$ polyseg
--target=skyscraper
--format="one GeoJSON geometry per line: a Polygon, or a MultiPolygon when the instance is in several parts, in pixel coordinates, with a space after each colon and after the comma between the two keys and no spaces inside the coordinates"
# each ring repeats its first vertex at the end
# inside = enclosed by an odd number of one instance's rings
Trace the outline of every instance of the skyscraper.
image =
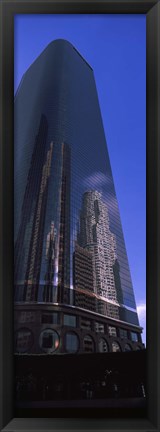
{"type": "Polygon", "coordinates": [[[108,152],[104,133],[93,71],[91,67],[81,55],[68,41],[57,40],[50,43],[23,76],[15,98],[15,135],[14,139],[15,157],[15,323],[15,351],[36,353],[85,352],[114,350],[125,350],[126,343],[132,349],[142,348],[140,330],[130,273],[108,152]],[[103,332],[103,341],[100,337],[103,332]]]}

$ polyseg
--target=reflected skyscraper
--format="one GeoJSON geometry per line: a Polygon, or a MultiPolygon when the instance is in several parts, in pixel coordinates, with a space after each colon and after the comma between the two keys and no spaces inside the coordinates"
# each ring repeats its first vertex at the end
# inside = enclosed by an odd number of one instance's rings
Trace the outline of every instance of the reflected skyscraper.
{"type": "Polygon", "coordinates": [[[96,277],[95,282],[95,289],[97,294],[108,299],[117,301],[117,295],[114,278],[113,271],[113,266],[115,262],[116,258],[116,247],[115,236],[111,232],[109,226],[109,219],[108,215],[107,206],[102,202],[100,193],[96,191],[92,191],[84,194],[83,207],[81,215],[81,229],[79,237],[79,240],[83,247],[91,251],[93,257],[93,261],[94,271],[96,277]]]}
{"type": "Polygon", "coordinates": [[[88,250],[76,244],[75,249],[73,256],[73,275],[74,293],[75,297],[74,298],[74,302],[75,306],[79,306],[79,307],[87,309],[91,311],[96,311],[95,283],[95,277],[93,263],[93,258],[92,253],[88,250]]]}
{"type": "Polygon", "coordinates": [[[86,250],[90,251],[92,257],[93,285],[93,289],[97,299],[103,298],[104,302],[98,300],[96,311],[103,314],[110,315],[109,311],[110,305],[108,301],[112,302],[118,306],[114,308],[115,314],[110,314],[118,318],[119,309],[119,290],[117,290],[114,268],[117,260],[116,251],[116,242],[115,235],[110,231],[108,211],[106,204],[102,202],[101,193],[94,191],[89,191],[84,194],[82,208],[80,216],[80,232],[78,235],[80,245],[86,250]],[[106,306],[108,306],[108,310],[106,310],[106,306]]]}
{"type": "Polygon", "coordinates": [[[15,188],[15,275],[14,281],[15,289],[15,352],[48,353],[98,351],[99,347],[101,351],[114,350],[116,346],[125,351],[126,341],[131,350],[141,346],[141,329],[139,325],[129,267],[109,158],[99,105],[93,70],[83,57],[68,41],[57,40],[50,43],[25,73],[15,96],[14,176],[15,188]],[[104,340],[99,342],[101,332],[104,340]]]}

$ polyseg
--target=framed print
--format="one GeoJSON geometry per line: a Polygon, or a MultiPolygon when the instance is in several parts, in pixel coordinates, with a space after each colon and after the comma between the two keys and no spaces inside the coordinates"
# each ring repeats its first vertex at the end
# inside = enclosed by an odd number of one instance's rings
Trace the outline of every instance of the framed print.
{"type": "Polygon", "coordinates": [[[1,430],[113,430],[159,430],[158,402],[159,388],[158,360],[159,304],[159,184],[159,38],[160,10],[159,1],[148,1],[79,2],[1,1],[1,40],[2,64],[1,71],[2,92],[1,103],[1,240],[1,340],[2,344],[1,391],[1,430]],[[147,290],[147,348],[145,348],[144,334],[137,313],[145,310],[144,281],[139,281],[137,291],[132,285],[128,260],[129,246],[125,245],[118,201],[127,203],[129,210],[126,216],[131,221],[135,247],[134,255],[135,269],[145,266],[144,252],[141,260],[140,234],[145,235],[145,186],[140,193],[140,179],[145,183],[145,154],[146,158],[147,234],[146,262],[147,290]],[[112,102],[108,92],[108,104],[113,111],[112,118],[107,110],[103,111],[107,101],[102,96],[107,81],[115,97],[112,102]],[[121,68],[125,57],[122,53],[119,26],[122,22],[126,60],[125,68],[121,68]],[[144,33],[142,50],[138,30],[146,22],[146,54],[144,33]],[[118,143],[114,148],[116,164],[108,141],[118,143]],[[118,168],[124,165],[124,179],[120,178],[118,168]],[[103,125],[104,117],[108,117],[110,127],[103,125]],[[145,104],[146,95],[146,149],[145,141],[145,104]],[[100,80],[102,84],[99,96],[97,91],[100,80]],[[134,40],[135,51],[133,55],[131,40],[134,40]],[[132,25],[135,19],[137,23],[136,31],[132,25]],[[125,134],[120,128],[125,122],[125,134]],[[113,56],[113,38],[116,49],[113,56]],[[146,92],[145,87],[145,62],[146,66],[146,92]],[[136,189],[131,189],[131,179],[136,189]],[[124,142],[128,138],[130,147],[124,142]],[[134,169],[131,176],[131,164],[134,169]]]}

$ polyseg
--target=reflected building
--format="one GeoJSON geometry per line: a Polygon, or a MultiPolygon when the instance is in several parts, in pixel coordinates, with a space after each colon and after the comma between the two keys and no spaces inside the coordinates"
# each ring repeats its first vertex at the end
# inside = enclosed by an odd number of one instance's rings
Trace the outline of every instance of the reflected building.
{"type": "MultiPolygon", "coordinates": [[[[21,210],[21,215],[18,232],[16,237],[14,258],[15,258],[14,274],[15,286],[15,301],[36,301],[38,296],[38,285],[43,236],[43,232],[45,213],[45,199],[47,191],[47,182],[49,174],[49,154],[46,156],[46,143],[48,126],[46,117],[42,114],[40,120],[39,129],[33,144],[33,151],[26,181],[26,185],[21,210]]],[[[52,153],[53,146],[51,143],[50,154],[52,153]]]]}
{"type": "Polygon", "coordinates": [[[86,309],[90,311],[96,311],[96,298],[94,294],[95,290],[95,280],[94,273],[93,260],[92,253],[88,250],[82,247],[76,243],[74,252],[73,257],[73,273],[74,295],[74,305],[86,309]]]}
{"type": "Polygon", "coordinates": [[[82,208],[80,216],[80,232],[78,235],[78,240],[83,249],[90,251],[92,258],[93,276],[94,282],[93,280],[94,293],[97,294],[97,312],[108,315],[114,316],[114,312],[110,315],[109,311],[110,305],[109,301],[113,302],[117,307],[114,308],[115,318],[119,318],[119,311],[118,294],[119,294],[116,288],[116,280],[114,276],[116,273],[114,270],[115,263],[117,259],[116,252],[116,244],[115,235],[110,231],[108,211],[106,205],[101,198],[101,194],[97,191],[88,191],[83,196],[82,208]],[[106,306],[106,300],[108,304],[106,306]]]}
{"type": "Polygon", "coordinates": [[[50,182],[51,168],[51,161],[53,164],[53,154],[56,153],[56,146],[51,142],[48,149],[41,130],[47,122],[44,115],[42,116],[39,129],[38,135],[36,139],[27,180],[27,183],[22,208],[20,224],[17,237],[15,244],[15,301],[38,302],[40,299],[46,302],[57,302],[57,301],[69,303],[70,263],[70,168],[70,154],[69,147],[66,143],[59,144],[59,154],[58,165],[56,173],[56,180],[53,189],[53,201],[54,199],[54,188],[57,187],[57,201],[54,205],[56,211],[54,211],[55,223],[52,219],[50,223],[49,231],[46,235],[46,242],[44,233],[48,198],[48,186],[50,182]],[[42,266],[44,268],[42,285],[40,277],[42,266]]]}
{"type": "Polygon", "coordinates": [[[15,307],[15,351],[21,353],[45,354],[71,352],[100,352],[124,350],[127,345],[132,349],[142,348],[141,334],[142,330],[139,324],[118,206],[95,83],[94,74],[92,68],[77,50],[66,40],[56,40],[48,45],[23,76],[15,97],[14,134],[14,211],[15,273],[14,277],[15,307]]]}
{"type": "Polygon", "coordinates": [[[47,236],[46,245],[46,253],[47,269],[45,277],[46,281],[46,284],[44,288],[43,299],[44,302],[55,302],[57,299],[56,293],[54,297],[53,292],[53,286],[56,286],[55,276],[56,264],[56,249],[57,251],[56,244],[56,231],[54,227],[54,223],[52,220],[51,224],[51,228],[47,236]]]}

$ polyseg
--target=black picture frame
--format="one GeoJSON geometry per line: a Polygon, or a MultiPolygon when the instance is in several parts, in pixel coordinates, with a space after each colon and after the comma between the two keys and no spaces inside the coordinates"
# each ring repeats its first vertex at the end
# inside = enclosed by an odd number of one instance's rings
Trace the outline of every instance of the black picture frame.
{"type": "Polygon", "coordinates": [[[158,364],[160,357],[160,346],[159,342],[160,322],[160,230],[158,222],[160,218],[160,201],[159,197],[160,187],[160,145],[159,141],[160,133],[160,57],[159,53],[160,47],[160,0],[129,0],[77,1],[29,0],[1,0],[0,7],[1,28],[0,46],[1,62],[1,77],[0,132],[1,136],[0,173],[0,255],[0,344],[0,426],[3,431],[55,430],[82,430],[101,430],[156,431],[160,431],[160,412],[158,404],[160,393],[160,376],[158,368],[158,364]],[[42,14],[61,13],[87,13],[146,14],[147,28],[147,104],[146,108],[147,122],[147,245],[147,380],[147,417],[138,419],[108,418],[54,418],[46,419],[26,418],[14,418],[13,400],[14,394],[13,331],[13,300],[12,296],[13,276],[13,148],[13,110],[14,94],[13,90],[14,14],[31,14],[38,13],[42,14]]]}

